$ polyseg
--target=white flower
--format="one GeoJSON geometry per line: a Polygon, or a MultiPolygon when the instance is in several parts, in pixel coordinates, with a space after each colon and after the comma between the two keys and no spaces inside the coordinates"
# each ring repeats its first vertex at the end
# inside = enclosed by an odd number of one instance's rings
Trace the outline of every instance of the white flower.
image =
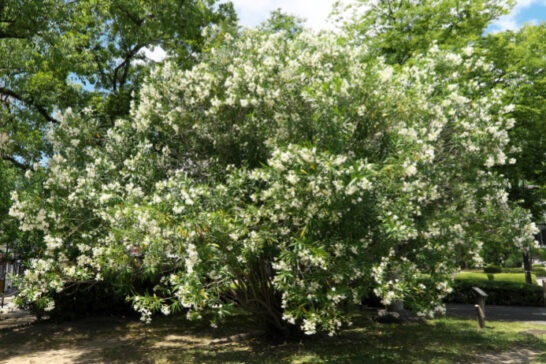
{"type": "Polygon", "coordinates": [[[368,179],[364,177],[359,183],[359,187],[363,190],[367,190],[371,188],[372,184],[371,183],[368,179]]]}
{"type": "Polygon", "coordinates": [[[462,59],[460,55],[451,53],[448,53],[446,57],[447,60],[452,62],[456,65],[458,65],[462,63],[462,59]]]}
{"type": "Polygon", "coordinates": [[[408,165],[405,170],[405,174],[408,176],[412,176],[416,174],[417,172],[417,171],[415,163],[411,163],[413,164],[408,165]]]}
{"type": "Polygon", "coordinates": [[[286,177],[287,181],[292,184],[294,185],[299,181],[299,177],[294,173],[296,172],[290,171],[286,177]]]}
{"type": "Polygon", "coordinates": [[[514,104],[510,104],[508,105],[507,105],[503,108],[502,113],[509,113],[513,111],[515,109],[515,105],[514,104]]]}
{"type": "Polygon", "coordinates": [[[497,163],[500,165],[504,165],[506,160],[506,155],[500,149],[497,153],[496,160],[497,158],[497,163]]]}
{"type": "Polygon", "coordinates": [[[349,195],[353,195],[356,191],[357,193],[358,189],[357,185],[353,183],[354,184],[350,184],[346,189],[346,194],[349,195]]]}
{"type": "Polygon", "coordinates": [[[291,324],[295,324],[295,318],[292,314],[288,313],[284,313],[282,317],[282,319],[286,321],[291,324]]]}
{"type": "Polygon", "coordinates": [[[316,321],[313,319],[304,319],[303,322],[302,328],[305,334],[308,335],[312,335],[316,333],[316,321]]]}
{"type": "Polygon", "coordinates": [[[52,311],[55,307],[55,302],[52,300],[50,300],[47,305],[44,309],[44,311],[48,312],[52,311]]]}
{"type": "Polygon", "coordinates": [[[161,310],[162,314],[166,316],[170,314],[171,312],[170,307],[166,305],[162,305],[161,308],[161,310]]]}
{"type": "Polygon", "coordinates": [[[99,202],[102,204],[106,203],[114,196],[111,194],[107,193],[103,193],[99,198],[99,202]]]}
{"type": "Polygon", "coordinates": [[[468,47],[464,47],[462,50],[465,55],[469,57],[473,55],[474,49],[470,46],[466,46],[468,47]]]}
{"type": "Polygon", "coordinates": [[[53,250],[58,248],[62,246],[62,239],[58,237],[53,237],[49,235],[46,235],[44,238],[48,250],[53,250]]]}
{"type": "Polygon", "coordinates": [[[393,75],[393,68],[389,66],[385,66],[385,68],[378,73],[380,81],[383,82],[387,82],[391,80],[393,75]]]}

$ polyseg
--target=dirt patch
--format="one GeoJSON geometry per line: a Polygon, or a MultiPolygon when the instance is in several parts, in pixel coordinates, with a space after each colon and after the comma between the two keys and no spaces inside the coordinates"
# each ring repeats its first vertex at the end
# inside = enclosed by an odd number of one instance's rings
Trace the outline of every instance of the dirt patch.
{"type": "MultiPolygon", "coordinates": [[[[0,359],[0,363],[10,363],[25,364],[34,363],[38,364],[45,363],[93,363],[102,362],[91,358],[97,359],[99,354],[106,348],[120,346],[125,340],[124,335],[120,335],[117,325],[118,320],[113,318],[94,318],[71,323],[58,324],[49,322],[37,322],[31,325],[22,325],[23,316],[18,319],[12,319],[16,326],[0,331],[0,345],[3,354],[0,359]]],[[[124,330],[131,325],[125,324],[124,330]]]]}
{"type": "Polygon", "coordinates": [[[36,317],[24,311],[19,310],[4,314],[0,314],[0,330],[12,329],[17,327],[24,326],[28,325],[36,321],[36,317]]]}
{"type": "Polygon", "coordinates": [[[86,347],[52,350],[22,354],[3,361],[0,363],[13,364],[31,364],[54,363],[58,364],[82,362],[81,358],[89,354],[94,350],[100,350],[100,347],[91,347],[86,347]]]}
{"type": "Polygon", "coordinates": [[[4,298],[4,307],[0,308],[0,330],[12,329],[16,327],[28,325],[36,321],[36,317],[28,312],[12,306],[11,302],[13,298],[13,295],[4,298]]]}

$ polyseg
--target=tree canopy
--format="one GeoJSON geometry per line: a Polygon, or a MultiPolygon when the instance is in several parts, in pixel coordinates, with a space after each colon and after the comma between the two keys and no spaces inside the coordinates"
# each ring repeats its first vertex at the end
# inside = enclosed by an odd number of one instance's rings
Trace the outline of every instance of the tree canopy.
{"type": "Polygon", "coordinates": [[[0,4],[0,52],[3,56],[0,62],[0,133],[6,138],[1,145],[0,157],[18,167],[27,168],[51,152],[51,148],[44,137],[44,131],[59,122],[57,114],[68,108],[79,109],[91,106],[95,112],[100,114],[105,126],[111,125],[116,118],[127,114],[133,93],[138,93],[140,82],[150,65],[142,50],[160,47],[167,52],[173,61],[187,67],[193,63],[193,55],[202,48],[202,28],[213,23],[230,25],[237,18],[230,4],[215,5],[215,0],[178,0],[152,1],[144,0],[72,1],[56,0],[34,1],[7,0],[0,4]]]}
{"type": "Polygon", "coordinates": [[[443,48],[454,48],[463,46],[469,42],[478,40],[491,21],[508,12],[514,2],[509,0],[376,0],[356,0],[347,4],[338,0],[336,12],[344,24],[344,30],[353,34],[361,42],[369,46],[375,56],[384,56],[389,64],[403,64],[415,54],[425,52],[435,44],[443,48]],[[348,17],[348,12],[353,14],[348,17]]]}

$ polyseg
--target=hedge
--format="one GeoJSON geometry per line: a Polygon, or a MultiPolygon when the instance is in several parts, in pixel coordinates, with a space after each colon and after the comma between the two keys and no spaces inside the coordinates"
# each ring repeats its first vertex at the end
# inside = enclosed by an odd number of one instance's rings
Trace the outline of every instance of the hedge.
{"type": "Polygon", "coordinates": [[[468,278],[456,278],[453,287],[453,292],[445,298],[445,303],[457,303],[474,304],[478,301],[472,287],[478,287],[487,293],[486,304],[499,305],[526,306],[544,306],[543,289],[541,286],[534,284],[528,284],[519,282],[468,278]]]}

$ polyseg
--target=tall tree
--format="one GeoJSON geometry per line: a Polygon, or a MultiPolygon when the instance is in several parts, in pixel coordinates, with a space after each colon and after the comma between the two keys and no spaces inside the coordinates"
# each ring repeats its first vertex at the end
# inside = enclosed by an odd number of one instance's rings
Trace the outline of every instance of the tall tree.
{"type": "MultiPolygon", "coordinates": [[[[506,165],[498,168],[498,172],[506,176],[510,182],[509,197],[511,201],[531,211],[534,221],[542,224],[546,219],[546,123],[544,117],[546,113],[546,78],[544,72],[546,68],[546,22],[536,26],[528,25],[517,31],[507,31],[496,34],[490,34],[481,40],[480,45],[489,61],[494,64],[493,72],[480,75],[482,82],[486,82],[492,87],[502,87],[505,91],[505,104],[513,105],[512,113],[514,128],[509,131],[510,143],[510,150],[513,156],[506,165]]],[[[496,261],[500,258],[505,258],[510,254],[511,250],[496,244],[485,251],[487,260],[496,261]]],[[[531,268],[529,252],[530,245],[523,250],[523,259],[527,282],[531,283],[530,272],[531,268]]]]}

